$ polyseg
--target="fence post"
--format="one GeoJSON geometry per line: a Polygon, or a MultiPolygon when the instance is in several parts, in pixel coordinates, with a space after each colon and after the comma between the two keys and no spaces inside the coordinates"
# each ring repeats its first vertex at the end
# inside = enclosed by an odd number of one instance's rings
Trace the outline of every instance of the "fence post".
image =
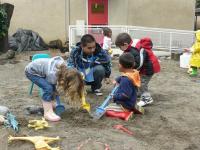
{"type": "Polygon", "coordinates": [[[170,48],[169,46],[170,50],[170,54],[172,51],[172,32],[170,32],[170,46],[169,44],[170,48]]]}
{"type": "Polygon", "coordinates": [[[125,32],[128,33],[129,31],[128,26],[125,26],[125,32]]]}
{"type": "Polygon", "coordinates": [[[159,31],[159,46],[163,45],[162,44],[162,33],[163,32],[159,31]]]}

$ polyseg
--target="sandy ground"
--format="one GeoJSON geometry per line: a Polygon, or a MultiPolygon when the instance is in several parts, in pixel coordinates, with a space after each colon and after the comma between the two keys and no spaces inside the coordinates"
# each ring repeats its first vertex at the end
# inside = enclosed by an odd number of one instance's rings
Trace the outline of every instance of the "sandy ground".
{"type": "MultiPolygon", "coordinates": [[[[34,89],[33,97],[28,95],[28,89],[31,83],[24,77],[24,67],[29,61],[30,51],[16,56],[15,60],[8,60],[4,59],[4,55],[0,55],[0,105],[6,106],[16,115],[18,120],[20,123],[20,132],[16,134],[13,130],[4,128],[4,126],[0,126],[0,150],[30,150],[35,148],[31,143],[22,141],[17,141],[7,144],[7,138],[9,135],[22,136],[49,136],[54,137],[59,136],[61,140],[52,145],[54,146],[58,146],[63,150],[78,150],[78,146],[82,150],[104,150],[107,143],[111,150],[200,150],[200,105],[199,101],[200,85],[200,76],[193,78],[189,77],[185,69],[179,68],[179,62],[173,61],[173,60],[161,59],[162,72],[154,76],[150,84],[150,90],[154,99],[154,103],[152,105],[145,107],[145,115],[134,115],[128,122],[117,119],[113,119],[106,117],[94,122],[87,113],[71,109],[67,110],[62,117],[62,121],[55,123],[49,123],[52,127],[44,130],[36,131],[27,127],[28,120],[33,119],[39,119],[42,117],[38,115],[25,115],[24,108],[29,105],[40,105],[40,99],[38,96],[38,91],[36,86],[34,89]],[[121,124],[123,125],[134,133],[133,135],[129,135],[112,127],[117,124],[121,124]]],[[[104,90],[104,97],[97,97],[91,94],[87,94],[87,99],[91,104],[93,108],[101,103],[110,90],[111,91],[112,85],[104,85],[102,89],[104,90]]],[[[114,60],[112,77],[116,77],[118,73],[117,68],[117,60],[114,60]]]]}

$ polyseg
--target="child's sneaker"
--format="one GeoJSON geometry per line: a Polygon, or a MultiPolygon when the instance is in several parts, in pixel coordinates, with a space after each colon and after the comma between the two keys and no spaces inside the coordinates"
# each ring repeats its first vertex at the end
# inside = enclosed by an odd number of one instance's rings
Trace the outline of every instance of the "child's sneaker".
{"type": "Polygon", "coordinates": [[[98,96],[102,96],[103,94],[100,89],[96,89],[95,91],[94,89],[94,93],[98,96]]]}
{"type": "Polygon", "coordinates": [[[153,101],[152,97],[147,98],[149,99],[145,98],[141,98],[143,99],[136,104],[141,107],[142,107],[147,105],[153,103],[153,101]]]}

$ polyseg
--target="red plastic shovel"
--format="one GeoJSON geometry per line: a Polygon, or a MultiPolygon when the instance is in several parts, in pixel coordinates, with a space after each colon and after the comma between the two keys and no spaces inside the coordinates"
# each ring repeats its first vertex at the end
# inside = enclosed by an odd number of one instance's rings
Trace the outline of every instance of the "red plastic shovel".
{"type": "Polygon", "coordinates": [[[130,135],[133,135],[133,132],[129,130],[122,125],[115,125],[112,127],[119,130],[123,130],[121,131],[125,132],[130,135]]]}

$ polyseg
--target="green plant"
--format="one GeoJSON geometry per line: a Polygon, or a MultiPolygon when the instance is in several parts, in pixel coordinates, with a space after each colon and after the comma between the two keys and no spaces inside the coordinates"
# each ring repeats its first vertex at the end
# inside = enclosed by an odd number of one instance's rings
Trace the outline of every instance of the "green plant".
{"type": "Polygon", "coordinates": [[[6,34],[8,30],[8,25],[7,14],[4,8],[0,7],[0,38],[4,37],[6,34]]]}
{"type": "Polygon", "coordinates": [[[200,8],[200,0],[196,0],[196,8],[200,8]]]}

